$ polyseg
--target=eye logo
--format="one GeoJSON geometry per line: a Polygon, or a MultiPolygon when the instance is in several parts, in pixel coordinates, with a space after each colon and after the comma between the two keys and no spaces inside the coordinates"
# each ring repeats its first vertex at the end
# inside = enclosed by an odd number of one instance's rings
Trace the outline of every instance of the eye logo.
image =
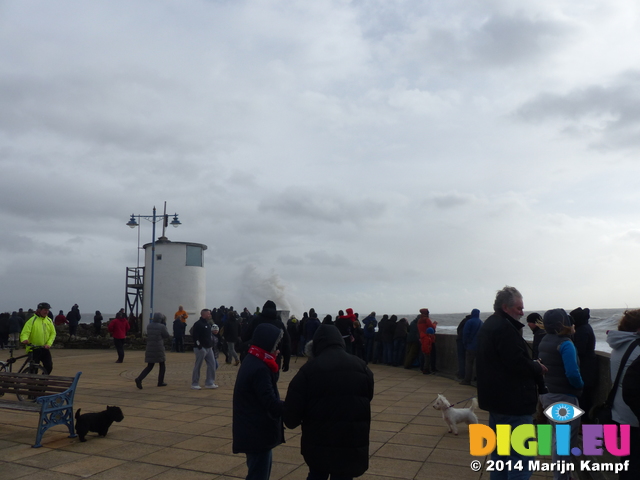
{"type": "Polygon", "coordinates": [[[549,406],[543,413],[551,420],[558,423],[568,423],[582,416],[585,412],[577,406],[564,402],[558,402],[549,406]]]}

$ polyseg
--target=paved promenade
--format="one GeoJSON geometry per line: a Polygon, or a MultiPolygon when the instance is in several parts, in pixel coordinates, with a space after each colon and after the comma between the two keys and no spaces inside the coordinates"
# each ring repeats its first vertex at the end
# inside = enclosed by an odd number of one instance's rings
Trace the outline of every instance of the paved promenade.
{"type": "MultiPolygon", "coordinates": [[[[156,388],[157,367],[147,378],[141,391],[136,388],[133,380],[144,367],[144,353],[127,351],[124,364],[115,364],[115,350],[53,350],[54,374],[70,376],[82,370],[75,403],[83,412],[100,411],[108,404],[121,406],[125,416],[123,422],[113,424],[107,437],[101,439],[91,432],[84,443],[68,437],[66,427],[56,426],[44,434],[42,449],[31,448],[35,438],[37,415],[0,410],[0,479],[59,480],[86,478],[106,480],[137,479],[171,480],[230,479],[244,478],[246,474],[245,455],[234,455],[231,450],[232,395],[237,367],[222,365],[218,372],[219,390],[190,390],[190,377],[194,358],[192,353],[167,353],[167,387],[156,388]]],[[[371,364],[375,377],[375,396],[372,403],[371,447],[370,469],[360,478],[375,480],[408,479],[488,479],[487,472],[471,472],[467,427],[462,424],[460,436],[449,435],[439,413],[430,406],[438,393],[443,393],[453,403],[475,395],[475,389],[438,376],[425,376],[416,371],[371,364]]],[[[285,431],[286,443],[274,449],[273,480],[302,480],[306,478],[307,468],[299,451],[300,428],[285,431]]],[[[305,359],[292,359],[290,372],[281,374],[279,386],[283,399],[290,380],[305,359]]],[[[487,412],[479,411],[480,422],[487,423],[487,412]]],[[[533,476],[534,479],[553,478],[550,474],[533,476]]]]}

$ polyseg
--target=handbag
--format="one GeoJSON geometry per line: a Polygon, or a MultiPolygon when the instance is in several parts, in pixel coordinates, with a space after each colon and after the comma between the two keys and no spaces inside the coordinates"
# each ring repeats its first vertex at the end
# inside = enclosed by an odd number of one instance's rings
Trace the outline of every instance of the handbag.
{"type": "Polygon", "coordinates": [[[636,340],[630,345],[622,358],[614,383],[605,402],[596,406],[591,410],[590,415],[593,422],[597,424],[613,424],[612,412],[614,400],[617,392],[619,383],[621,379],[622,372],[632,352],[640,343],[640,339],[636,340]]]}

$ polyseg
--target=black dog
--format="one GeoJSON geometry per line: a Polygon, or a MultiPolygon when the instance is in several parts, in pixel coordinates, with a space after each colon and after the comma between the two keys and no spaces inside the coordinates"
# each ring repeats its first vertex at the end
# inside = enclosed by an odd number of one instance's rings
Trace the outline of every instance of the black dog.
{"type": "Polygon", "coordinates": [[[114,421],[119,422],[123,420],[124,416],[121,409],[116,406],[107,406],[105,411],[94,413],[80,414],[81,409],[78,409],[75,415],[76,423],[76,430],[81,442],[86,442],[85,436],[89,431],[98,433],[99,436],[106,436],[109,428],[114,421]]]}

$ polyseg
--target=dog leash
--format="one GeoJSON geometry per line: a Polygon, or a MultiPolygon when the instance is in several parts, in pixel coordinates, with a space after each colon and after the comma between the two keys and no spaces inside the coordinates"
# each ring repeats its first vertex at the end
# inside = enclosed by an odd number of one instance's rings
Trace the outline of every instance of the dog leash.
{"type": "Polygon", "coordinates": [[[459,404],[465,402],[474,398],[476,397],[474,396],[468,398],[455,403],[450,405],[447,409],[459,404]]]}

